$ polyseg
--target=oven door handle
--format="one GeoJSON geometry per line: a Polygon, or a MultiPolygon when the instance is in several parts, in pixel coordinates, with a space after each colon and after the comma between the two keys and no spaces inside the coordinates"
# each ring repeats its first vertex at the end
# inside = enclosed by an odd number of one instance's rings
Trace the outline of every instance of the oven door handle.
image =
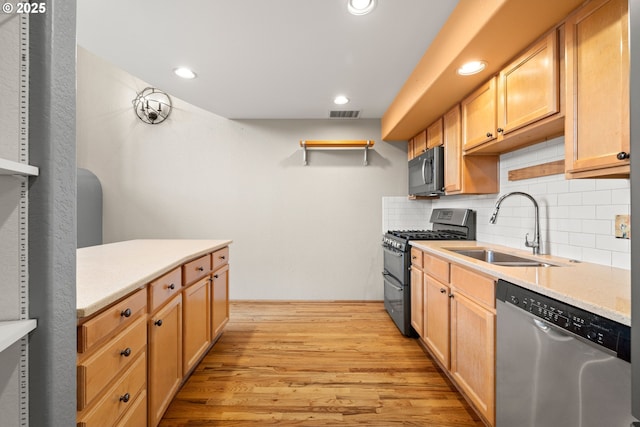
{"type": "Polygon", "coordinates": [[[398,257],[402,257],[404,254],[403,252],[399,251],[393,250],[385,246],[383,246],[383,249],[388,253],[391,255],[398,257]]]}
{"type": "Polygon", "coordinates": [[[403,288],[401,286],[397,286],[394,284],[393,284],[391,280],[387,280],[390,279],[394,279],[392,275],[391,277],[389,273],[382,272],[384,273],[382,273],[386,280],[385,279],[386,284],[387,284],[394,289],[399,292],[403,292],[403,288]]]}

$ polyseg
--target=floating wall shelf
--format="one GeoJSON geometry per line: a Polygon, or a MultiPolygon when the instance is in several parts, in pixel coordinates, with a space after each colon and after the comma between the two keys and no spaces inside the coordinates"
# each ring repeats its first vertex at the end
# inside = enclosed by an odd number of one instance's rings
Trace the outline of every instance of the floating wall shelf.
{"type": "Polygon", "coordinates": [[[32,176],[36,176],[39,174],[39,170],[37,167],[26,164],[13,161],[2,158],[0,158],[0,175],[13,175],[32,176]]]}
{"type": "Polygon", "coordinates": [[[308,166],[307,153],[307,149],[364,149],[364,166],[368,165],[368,149],[374,145],[375,141],[369,140],[301,140],[300,145],[303,149],[303,164],[308,166]]]}

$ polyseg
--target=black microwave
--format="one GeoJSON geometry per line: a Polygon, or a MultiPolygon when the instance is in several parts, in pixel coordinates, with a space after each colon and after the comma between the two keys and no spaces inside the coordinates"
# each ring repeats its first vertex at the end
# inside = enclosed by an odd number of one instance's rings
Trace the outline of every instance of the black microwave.
{"type": "Polygon", "coordinates": [[[431,196],[444,194],[444,149],[441,145],[426,150],[425,152],[409,161],[408,168],[408,191],[409,195],[420,196],[431,196]]]}

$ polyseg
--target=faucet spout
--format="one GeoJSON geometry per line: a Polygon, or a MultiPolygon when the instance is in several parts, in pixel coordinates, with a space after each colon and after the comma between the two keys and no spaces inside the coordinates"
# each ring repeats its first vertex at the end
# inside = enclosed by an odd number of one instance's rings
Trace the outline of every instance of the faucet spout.
{"type": "Polygon", "coordinates": [[[492,225],[496,223],[501,203],[508,197],[515,195],[519,195],[528,198],[534,204],[534,240],[530,242],[528,232],[525,237],[525,246],[532,248],[534,256],[540,253],[539,210],[538,204],[534,198],[527,193],[517,191],[508,193],[502,196],[497,200],[494,211],[489,221],[492,225]]]}

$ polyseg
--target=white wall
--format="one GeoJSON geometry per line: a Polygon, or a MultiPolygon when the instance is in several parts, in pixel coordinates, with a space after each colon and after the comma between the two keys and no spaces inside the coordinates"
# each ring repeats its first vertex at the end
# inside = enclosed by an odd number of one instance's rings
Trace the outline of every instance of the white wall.
{"type": "Polygon", "coordinates": [[[382,299],[380,231],[382,196],[406,193],[406,145],[381,142],[379,120],[267,120],[229,121],[173,97],[174,110],[167,121],[158,125],[143,124],[134,114],[131,101],[147,84],[79,48],[78,57],[78,167],[89,169],[100,178],[104,193],[104,219],[103,230],[105,243],[136,238],[228,238],[234,241],[231,247],[231,299],[382,299]],[[367,167],[362,165],[363,151],[314,151],[309,154],[309,166],[303,167],[299,139],[374,139],[376,143],[367,167]]]}
{"type": "Polygon", "coordinates": [[[517,181],[508,181],[508,171],[564,158],[564,138],[560,137],[540,144],[502,155],[500,159],[500,194],[479,196],[446,196],[434,201],[410,201],[405,197],[391,197],[383,199],[383,231],[391,224],[397,228],[430,228],[429,219],[430,209],[425,208],[454,207],[469,208],[477,211],[477,240],[522,249],[531,250],[524,246],[525,233],[533,237],[533,205],[528,199],[518,196],[509,197],[502,203],[496,225],[488,223],[499,195],[514,191],[522,191],[531,194],[540,206],[542,251],[553,255],[621,268],[631,269],[630,240],[614,238],[615,215],[630,214],[630,188],[628,179],[582,179],[566,180],[563,174],[517,181]],[[415,210],[427,213],[422,218],[422,224],[416,224],[415,210]]]}

